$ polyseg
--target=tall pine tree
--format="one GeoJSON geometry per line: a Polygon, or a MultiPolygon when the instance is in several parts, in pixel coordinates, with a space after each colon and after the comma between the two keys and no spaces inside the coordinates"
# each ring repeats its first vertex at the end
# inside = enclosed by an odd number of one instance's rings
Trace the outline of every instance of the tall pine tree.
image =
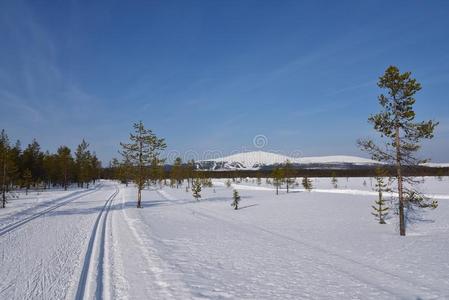
{"type": "Polygon", "coordinates": [[[134,133],[130,133],[129,137],[130,143],[120,143],[122,149],[121,153],[123,157],[130,161],[131,164],[135,167],[133,177],[138,189],[137,209],[141,207],[142,191],[149,176],[148,168],[149,168],[151,164],[156,162],[157,164],[161,161],[159,158],[160,152],[166,148],[166,144],[164,138],[158,138],[150,129],[146,129],[142,121],[137,122],[133,125],[134,133]]]}
{"type": "Polygon", "coordinates": [[[431,121],[415,122],[415,112],[413,108],[416,101],[414,97],[417,92],[421,90],[421,85],[412,77],[410,72],[406,72],[401,74],[398,68],[394,66],[390,66],[386,70],[383,76],[379,78],[378,86],[382,89],[386,90],[386,94],[381,94],[378,99],[382,109],[379,113],[369,117],[369,121],[385,140],[385,147],[378,146],[371,140],[359,140],[359,145],[361,149],[371,154],[373,159],[389,163],[395,166],[396,170],[398,201],[399,227],[401,237],[406,235],[406,212],[418,207],[422,208],[427,207],[436,208],[437,202],[425,197],[415,189],[417,183],[413,178],[404,176],[404,167],[415,167],[426,161],[417,158],[416,154],[420,147],[420,141],[423,139],[431,139],[434,135],[434,130],[438,123],[431,121]]]}

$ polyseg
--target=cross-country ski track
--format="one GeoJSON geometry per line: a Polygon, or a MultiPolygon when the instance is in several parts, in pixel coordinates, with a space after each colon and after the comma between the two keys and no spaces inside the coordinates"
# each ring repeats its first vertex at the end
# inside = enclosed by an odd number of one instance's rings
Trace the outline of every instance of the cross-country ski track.
{"type": "MultiPolygon", "coordinates": [[[[96,226],[102,231],[94,238],[104,244],[106,228],[103,224],[111,207],[113,198],[118,192],[117,184],[104,182],[89,190],[72,192],[63,197],[51,199],[44,203],[39,204],[37,212],[25,214],[19,212],[10,217],[12,221],[3,218],[6,225],[1,228],[0,242],[2,247],[1,252],[2,269],[0,273],[0,299],[74,299],[87,251],[93,251],[88,245],[93,232],[92,228],[96,226]]],[[[101,255],[99,262],[102,270],[104,262],[101,255]]],[[[99,285],[97,289],[101,290],[103,286],[99,285]]],[[[104,253],[104,247],[100,254],[104,253]]],[[[97,256],[94,263],[98,261],[97,256]]]]}
{"type": "Polygon", "coordinates": [[[119,188],[117,186],[115,191],[107,200],[98,215],[93,228],[89,241],[81,273],[75,298],[78,300],[95,298],[98,299],[103,299],[103,288],[105,251],[106,243],[105,245],[106,236],[107,218],[113,201],[119,192],[119,188]],[[93,292],[93,284],[95,287],[95,292],[93,292]]]}
{"type": "Polygon", "coordinates": [[[102,185],[97,185],[93,190],[77,191],[65,196],[49,201],[52,203],[45,203],[48,205],[43,205],[43,210],[38,209],[42,207],[33,207],[28,210],[38,211],[32,214],[26,218],[26,214],[23,210],[15,214],[17,221],[14,221],[0,228],[0,237],[1,237],[10,232],[37,218],[42,216],[52,211],[73,201],[86,196],[98,190],[102,185]]]}

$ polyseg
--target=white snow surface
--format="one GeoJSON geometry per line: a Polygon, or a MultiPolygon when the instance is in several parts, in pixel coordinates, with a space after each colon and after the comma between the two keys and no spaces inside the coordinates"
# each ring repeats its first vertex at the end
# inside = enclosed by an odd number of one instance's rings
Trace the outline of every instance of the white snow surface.
{"type": "Polygon", "coordinates": [[[263,151],[252,151],[248,152],[244,152],[220,158],[209,159],[203,161],[209,161],[233,163],[240,163],[246,168],[254,168],[255,166],[280,164],[285,163],[288,159],[291,163],[306,164],[340,164],[344,163],[351,164],[378,164],[379,162],[364,158],[353,156],[344,156],[340,155],[334,156],[299,157],[291,157],[284,155],[263,151]]]}
{"type": "Polygon", "coordinates": [[[437,163],[427,162],[429,163],[424,163],[423,166],[438,168],[445,168],[449,167],[449,163],[437,163]]]}
{"type": "Polygon", "coordinates": [[[273,187],[264,181],[259,185],[252,179],[236,182],[228,189],[224,180],[214,180],[214,188],[203,188],[200,200],[196,201],[185,187],[175,188],[156,186],[143,190],[143,209],[135,208],[136,188],[105,180],[89,191],[48,192],[39,195],[31,194],[23,200],[11,200],[6,210],[0,210],[0,249],[1,257],[0,280],[0,299],[74,299],[81,293],[85,299],[287,299],[448,299],[449,293],[449,178],[426,177],[420,187],[425,193],[438,197],[439,208],[422,212],[407,228],[407,237],[399,237],[396,217],[393,212],[385,225],[378,225],[371,214],[371,206],[378,195],[372,191],[373,181],[369,178],[338,178],[336,189],[327,178],[312,178],[314,189],[309,193],[296,186],[287,194],[284,187],[276,197],[273,187]],[[237,189],[241,197],[240,210],[235,210],[230,206],[233,188],[237,189]]]}

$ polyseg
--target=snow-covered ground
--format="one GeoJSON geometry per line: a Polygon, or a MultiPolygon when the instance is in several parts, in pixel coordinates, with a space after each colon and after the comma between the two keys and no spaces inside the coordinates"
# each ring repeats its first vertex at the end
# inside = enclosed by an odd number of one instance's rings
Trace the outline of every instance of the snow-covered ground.
{"type": "Polygon", "coordinates": [[[61,299],[65,298],[148,299],[383,299],[449,299],[449,178],[427,178],[421,187],[427,194],[438,194],[439,208],[423,213],[420,221],[408,226],[408,237],[398,236],[395,215],[384,225],[377,224],[371,213],[371,205],[376,197],[371,191],[369,178],[339,178],[336,190],[328,178],[313,179],[314,188],[312,192],[303,192],[300,185],[287,194],[283,189],[277,197],[273,189],[263,181],[260,187],[251,179],[227,188],[223,180],[214,181],[214,188],[203,188],[201,200],[197,201],[182,186],[178,189],[169,187],[146,189],[143,194],[143,209],[135,208],[136,189],[104,180],[95,188],[88,191],[51,192],[34,202],[32,193],[28,200],[11,201],[9,210],[0,210],[0,250],[2,254],[0,273],[0,299],[61,299]],[[242,199],[239,210],[235,211],[230,206],[233,188],[238,189],[242,199]]]}

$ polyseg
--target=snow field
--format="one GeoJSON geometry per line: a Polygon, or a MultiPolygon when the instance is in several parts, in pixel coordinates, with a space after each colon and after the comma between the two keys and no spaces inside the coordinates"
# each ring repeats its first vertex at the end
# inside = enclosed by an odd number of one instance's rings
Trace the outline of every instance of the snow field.
{"type": "MultiPolygon", "coordinates": [[[[367,299],[440,298],[449,297],[449,258],[448,254],[449,204],[447,195],[441,194],[440,206],[437,210],[426,212],[419,223],[408,227],[409,237],[403,238],[398,237],[394,215],[385,226],[377,224],[370,213],[375,196],[370,194],[321,193],[297,192],[286,194],[284,190],[278,197],[269,187],[235,185],[242,197],[241,210],[235,211],[231,208],[232,188],[226,188],[223,183],[215,182],[215,194],[212,188],[203,188],[201,200],[197,201],[183,187],[178,189],[165,187],[161,190],[144,190],[144,210],[133,209],[135,191],[132,187],[124,191],[124,210],[120,212],[126,215],[135,240],[139,240],[141,250],[135,253],[141,263],[130,265],[129,256],[121,255],[126,270],[121,279],[128,287],[125,294],[133,293],[130,299],[150,293],[160,299],[253,299],[344,298],[367,299]],[[144,291],[150,285],[150,291],[144,291]]],[[[131,255],[130,242],[124,249],[131,255]]],[[[445,182],[432,182],[427,182],[439,186],[445,182]]]]}
{"type": "Polygon", "coordinates": [[[0,299],[291,299],[318,299],[341,298],[364,299],[449,299],[449,177],[441,179],[426,177],[420,188],[427,193],[438,194],[439,208],[421,213],[418,221],[408,226],[407,237],[398,237],[396,216],[391,213],[386,225],[378,225],[371,214],[371,206],[378,195],[371,191],[370,178],[338,178],[337,190],[332,186],[329,178],[313,178],[314,191],[306,193],[299,185],[287,194],[284,188],[277,197],[273,188],[262,180],[260,187],[251,179],[226,187],[225,180],[214,180],[214,188],[202,188],[202,198],[197,202],[185,188],[152,187],[143,191],[143,209],[136,209],[136,189],[105,180],[96,187],[86,191],[53,191],[10,202],[8,210],[0,211],[0,248],[2,267],[0,271],[0,299]],[[231,207],[233,189],[237,189],[241,197],[240,209],[236,211],[231,207]]]}

